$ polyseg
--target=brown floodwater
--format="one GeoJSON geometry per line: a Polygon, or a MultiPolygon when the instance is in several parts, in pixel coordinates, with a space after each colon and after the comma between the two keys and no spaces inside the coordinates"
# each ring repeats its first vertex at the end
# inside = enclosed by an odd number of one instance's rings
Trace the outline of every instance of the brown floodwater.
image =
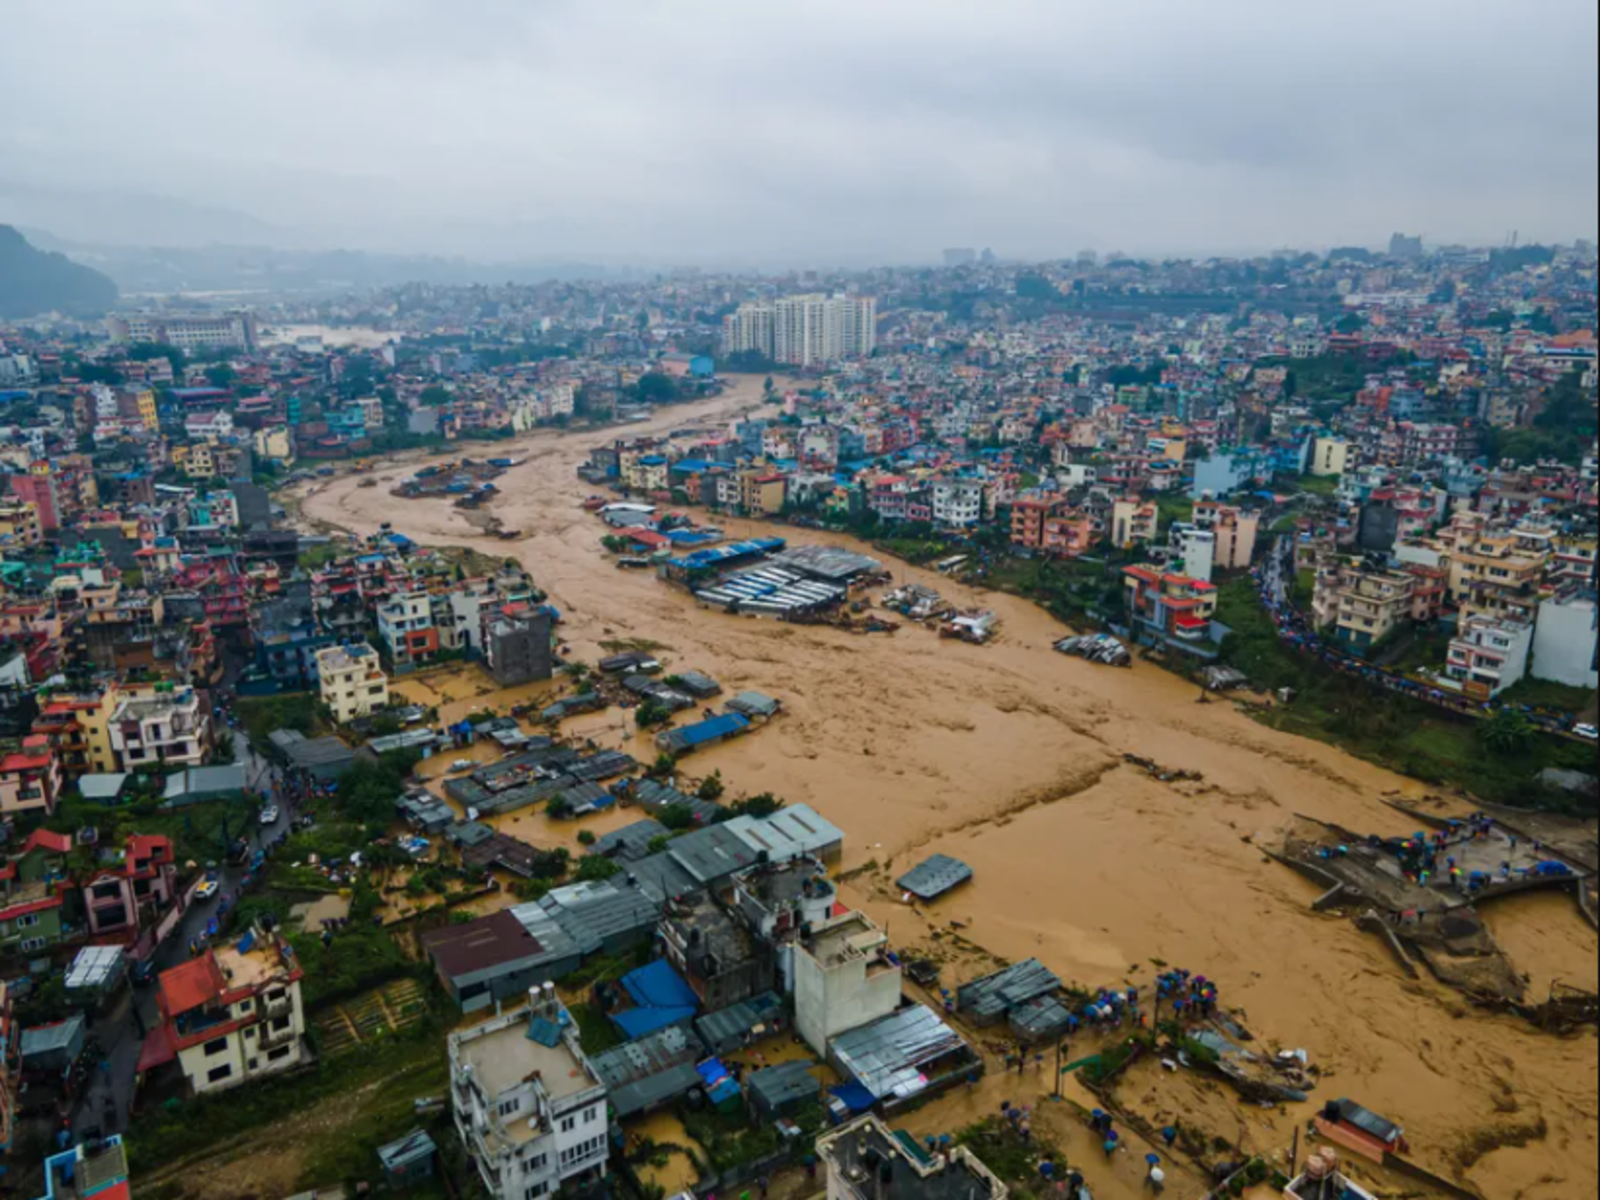
{"type": "MultiPolygon", "coordinates": [[[[590,489],[573,474],[591,446],[614,437],[727,420],[759,399],[760,380],[745,380],[729,394],[619,430],[531,436],[517,444],[525,461],[502,476],[495,514],[525,535],[514,542],[485,538],[444,500],[402,502],[349,476],[319,483],[303,496],[302,516],[365,534],[387,521],[421,542],[516,555],[567,617],[562,630],[575,658],[594,663],[605,640],[651,639],[669,664],[709,671],[729,692],[752,687],[782,699],[785,712],[764,730],[685,760],[695,776],[718,768],[734,793],[766,791],[813,806],[847,831],[844,870],[863,868],[843,896],[889,924],[896,946],[925,945],[954,919],[967,940],[1009,960],[1035,954],[1065,978],[1095,985],[1150,977],[1160,961],[1212,976],[1263,1036],[1307,1052],[1329,1074],[1317,1098],[1348,1095],[1404,1124],[1419,1160],[1495,1196],[1570,1197],[1600,1194],[1595,1036],[1558,1041],[1514,1018],[1483,1015],[1434,982],[1404,980],[1378,945],[1344,920],[1310,913],[1311,885],[1265,859],[1252,843],[1298,812],[1365,832],[1405,833],[1415,824],[1379,801],[1384,794],[1420,797],[1423,786],[1322,744],[1264,728],[1230,703],[1196,704],[1196,687],[1143,661],[1124,671],[1054,654],[1062,626],[1028,601],[958,585],[934,573],[893,563],[896,577],[933,585],[959,604],[992,608],[1002,620],[998,641],[983,647],[941,640],[919,627],[867,636],[714,612],[647,573],[618,571],[598,546],[604,527],[579,506],[590,489]],[[903,906],[891,878],[934,851],[955,854],[975,867],[975,881],[932,906],[903,906]],[[1202,774],[1202,781],[1165,785],[1121,760],[1129,752],[1202,774]],[[1528,1126],[1546,1131],[1520,1148],[1489,1148],[1528,1126]]],[[[1596,936],[1570,905],[1524,921],[1530,935],[1509,938],[1520,968],[1537,978],[1568,977],[1576,961],[1597,956],[1596,936]]],[[[611,716],[592,723],[596,740],[641,747],[611,716]]],[[[519,822],[518,834],[538,843],[554,834],[541,815],[519,822]]],[[[856,544],[844,537],[794,530],[791,541],[856,544]]],[[[770,526],[719,521],[734,536],[770,526]]]]}

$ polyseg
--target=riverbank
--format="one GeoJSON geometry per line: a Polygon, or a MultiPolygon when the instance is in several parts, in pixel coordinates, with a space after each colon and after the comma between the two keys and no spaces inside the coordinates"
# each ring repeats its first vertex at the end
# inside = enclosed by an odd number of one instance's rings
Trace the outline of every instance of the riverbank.
{"type": "MultiPolygon", "coordinates": [[[[808,803],[846,830],[844,899],[888,924],[896,947],[918,947],[959,919],[966,939],[1005,959],[1036,955],[1065,979],[1103,984],[1157,958],[1229,980],[1231,997],[1288,1044],[1307,1046],[1338,1080],[1329,1086],[1403,1122],[1427,1165],[1472,1181],[1489,1194],[1548,1200],[1600,1190],[1597,1082],[1592,1034],[1576,1049],[1509,1019],[1475,1013],[1433,982],[1401,979],[1375,943],[1344,922],[1310,913],[1311,885],[1265,862],[1253,842],[1298,812],[1355,829],[1399,835],[1410,828],[1381,796],[1421,797],[1428,788],[1326,745],[1262,726],[1230,703],[1195,704],[1196,687],[1144,661],[1127,670],[1097,666],[1050,651],[1064,627],[1027,599],[961,585],[924,569],[896,565],[895,576],[936,587],[961,606],[993,608],[1002,622],[996,642],[980,647],[924,636],[869,637],[714,612],[644,572],[618,572],[599,548],[600,526],[580,505],[589,490],[574,474],[589,448],[619,434],[618,430],[536,436],[515,443],[525,461],[502,477],[495,513],[524,536],[507,542],[484,538],[446,501],[397,502],[349,476],[320,483],[303,501],[305,516],[366,535],[388,520],[417,541],[518,557],[567,618],[562,630],[575,658],[596,662],[606,641],[649,639],[669,663],[707,670],[730,691],[756,689],[782,698],[786,714],[756,738],[739,739],[696,755],[695,771],[720,770],[733,789],[808,803]],[[906,908],[889,879],[933,851],[956,854],[976,869],[976,883],[929,907],[906,908]],[[1500,1133],[1539,1118],[1548,1132],[1543,1141],[1477,1153],[1500,1133]],[[1131,752],[1201,777],[1169,786],[1122,761],[1131,752]]],[[[664,411],[628,432],[663,432],[676,425],[723,423],[760,396],[755,389],[664,411]]],[[[1530,950],[1571,962],[1600,949],[1577,915],[1530,950]]],[[[792,540],[871,549],[847,535],[794,530],[792,540]]],[[[770,524],[726,520],[730,538],[772,531],[770,524]]]]}

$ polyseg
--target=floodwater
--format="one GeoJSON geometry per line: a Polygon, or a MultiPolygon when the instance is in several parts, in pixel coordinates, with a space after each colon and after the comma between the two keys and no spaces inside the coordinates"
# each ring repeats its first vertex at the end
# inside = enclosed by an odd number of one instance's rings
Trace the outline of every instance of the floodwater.
{"type": "MultiPolygon", "coordinates": [[[[605,639],[651,639],[668,665],[707,670],[730,692],[751,687],[782,699],[786,711],[769,727],[686,760],[694,775],[720,769],[732,793],[766,791],[813,806],[846,830],[844,898],[887,923],[897,948],[927,947],[954,919],[967,940],[1009,960],[1036,955],[1064,978],[1090,984],[1149,980],[1160,961],[1219,979],[1225,1003],[1245,1010],[1261,1035],[1308,1052],[1330,1074],[1316,1098],[1349,1096],[1403,1124],[1422,1163],[1504,1197],[1600,1195],[1596,1048],[1592,1032],[1567,1045],[1513,1018],[1483,1015],[1434,982],[1402,979],[1380,946],[1344,920],[1307,911],[1314,887],[1263,857],[1253,844],[1297,812],[1359,830],[1403,834],[1415,824],[1379,801],[1383,794],[1420,797],[1423,786],[1321,744],[1264,728],[1227,702],[1197,704],[1195,687],[1145,662],[1117,670],[1053,653],[1063,627],[1032,604],[893,563],[896,577],[932,585],[960,605],[992,608],[1002,621],[999,639],[986,647],[941,640],[913,626],[892,635],[862,635],[713,612],[648,573],[617,571],[598,545],[604,528],[579,506],[590,489],[573,474],[591,446],[614,438],[730,419],[759,400],[758,377],[711,401],[662,412],[625,430],[533,435],[517,447],[527,460],[502,476],[495,514],[525,536],[510,543],[484,538],[446,501],[397,501],[348,477],[317,483],[304,498],[304,515],[367,535],[386,520],[421,542],[516,554],[565,615],[572,657],[594,663],[605,639]],[[975,881],[929,907],[902,906],[891,879],[931,852],[954,853],[975,867],[975,881]],[[1166,785],[1121,760],[1129,752],[1203,775],[1203,781],[1166,785]],[[1519,1149],[1485,1149],[1529,1126],[1544,1132],[1519,1149]]],[[[1567,973],[1572,946],[1595,959],[1597,939],[1575,911],[1549,914],[1562,925],[1560,964],[1518,963],[1536,977],[1567,973]]],[[[795,530],[790,541],[852,544],[851,539],[795,530]]],[[[1534,937],[1515,947],[1537,960],[1552,939],[1534,937]]],[[[733,536],[771,527],[720,521],[733,536]]]]}
{"type": "Polygon", "coordinates": [[[293,324],[272,327],[271,334],[264,339],[269,343],[283,343],[292,344],[300,338],[318,337],[329,347],[352,347],[364,349],[373,349],[401,339],[398,332],[379,330],[367,327],[338,327],[315,324],[293,324]]]}

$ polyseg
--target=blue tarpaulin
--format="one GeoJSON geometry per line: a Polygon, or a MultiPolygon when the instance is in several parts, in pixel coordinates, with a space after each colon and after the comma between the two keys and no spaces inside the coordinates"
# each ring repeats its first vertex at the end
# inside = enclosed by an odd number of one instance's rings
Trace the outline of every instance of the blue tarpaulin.
{"type": "Polygon", "coordinates": [[[876,1102],[876,1097],[865,1087],[856,1083],[846,1083],[829,1088],[830,1093],[840,1100],[854,1113],[869,1111],[876,1102]]]}
{"type": "Polygon", "coordinates": [[[620,982],[636,1007],[611,1015],[611,1020],[630,1041],[657,1031],[692,1020],[698,1010],[698,997],[666,960],[657,960],[625,975],[620,982]]]}
{"type": "Polygon", "coordinates": [[[658,959],[623,976],[621,982],[636,1005],[659,1007],[698,1007],[698,997],[667,960],[658,959]]]}
{"type": "Polygon", "coordinates": [[[742,1095],[739,1086],[719,1059],[712,1058],[698,1065],[696,1069],[705,1085],[707,1094],[713,1103],[719,1107],[736,1100],[742,1095]]]}

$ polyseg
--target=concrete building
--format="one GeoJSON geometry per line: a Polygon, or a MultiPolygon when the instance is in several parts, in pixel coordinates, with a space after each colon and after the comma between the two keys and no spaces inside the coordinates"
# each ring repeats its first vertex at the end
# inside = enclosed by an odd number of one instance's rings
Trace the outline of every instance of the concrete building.
{"type": "Polygon", "coordinates": [[[897,1010],[901,999],[902,969],[888,954],[887,936],[864,913],[852,912],[811,926],[795,945],[792,959],[796,1029],[817,1054],[826,1056],[829,1041],[836,1035],[872,1022],[897,1010]]]}
{"type": "Polygon", "coordinates": [[[877,1115],[868,1114],[833,1130],[816,1141],[816,1152],[826,1168],[826,1200],[997,1200],[1005,1200],[1009,1189],[965,1146],[941,1150],[930,1156],[914,1154],[877,1115]]]}
{"type": "Polygon", "coordinates": [[[1501,620],[1480,614],[1464,617],[1448,648],[1445,673],[1467,686],[1469,691],[1480,696],[1492,696],[1522,679],[1525,675],[1533,636],[1533,628],[1520,622],[1501,620]]]}
{"type": "Polygon", "coordinates": [[[1195,527],[1212,532],[1215,538],[1214,565],[1223,570],[1246,570],[1251,564],[1259,527],[1260,513],[1206,499],[1194,503],[1192,520],[1195,527]]]}
{"type": "Polygon", "coordinates": [[[1413,576],[1403,571],[1354,569],[1343,573],[1338,580],[1334,618],[1337,638],[1355,652],[1365,651],[1397,629],[1410,616],[1413,576]]]}
{"type": "Polygon", "coordinates": [[[487,624],[484,640],[485,664],[500,687],[508,687],[551,678],[553,671],[553,656],[551,644],[552,617],[546,609],[527,610],[523,605],[523,611],[504,611],[487,624]]]}
{"type": "Polygon", "coordinates": [[[46,816],[53,813],[62,788],[63,778],[59,761],[47,735],[37,733],[27,736],[21,750],[0,754],[0,816],[7,819],[23,814],[46,816]]]}
{"type": "Polygon", "coordinates": [[[819,293],[781,298],[773,302],[745,304],[724,319],[723,353],[755,352],[779,362],[805,367],[825,365],[845,358],[871,355],[876,345],[876,299],[827,296],[819,293]]]}
{"type": "Polygon", "coordinates": [[[1116,500],[1113,506],[1110,534],[1110,540],[1119,549],[1130,549],[1137,544],[1150,542],[1155,538],[1158,525],[1158,511],[1156,503],[1129,498],[1116,500]]]}
{"type": "Polygon", "coordinates": [[[1600,625],[1597,621],[1597,599],[1594,590],[1571,589],[1546,598],[1540,603],[1532,648],[1532,660],[1529,672],[1534,677],[1592,690],[1600,685],[1600,625]]]}
{"type": "Polygon", "coordinates": [[[187,313],[162,313],[146,312],[112,315],[106,320],[111,341],[122,343],[155,342],[174,346],[185,351],[217,349],[255,349],[257,345],[257,328],[254,314],[243,309],[220,313],[195,312],[187,313]]]}
{"type": "Polygon", "coordinates": [[[1210,582],[1212,576],[1216,549],[1215,536],[1212,532],[1187,523],[1174,523],[1169,532],[1169,543],[1175,564],[1182,573],[1193,579],[1210,582]]]}
{"type": "Polygon", "coordinates": [[[162,973],[157,1001],[161,1022],[146,1040],[138,1068],[143,1072],[175,1059],[194,1093],[214,1093],[297,1065],[303,1060],[305,1025],[300,989],[303,973],[291,951],[277,935],[253,929],[235,943],[207,950],[203,955],[162,973]]]}
{"type": "Polygon", "coordinates": [[[115,704],[105,725],[112,765],[103,767],[96,763],[96,770],[132,771],[143,765],[199,766],[204,762],[211,743],[210,715],[196,688],[156,684],[108,690],[106,700],[115,704]]]}
{"type": "Polygon", "coordinates": [[[406,673],[429,661],[440,649],[439,632],[433,621],[431,596],[425,591],[411,591],[395,595],[377,609],[377,621],[379,634],[387,649],[390,663],[397,673],[406,673]]]}
{"type": "Polygon", "coordinates": [[[389,697],[387,678],[381,668],[377,651],[367,644],[355,644],[347,646],[331,646],[318,650],[315,655],[320,695],[338,724],[346,724],[387,706],[389,697]]]}
{"type": "Polygon", "coordinates": [[[976,526],[982,517],[984,485],[980,479],[936,479],[932,485],[932,506],[934,522],[941,527],[963,529],[976,526]]]}
{"type": "Polygon", "coordinates": [[[530,991],[527,1006],[448,1036],[452,1113],[456,1129],[489,1196],[497,1200],[540,1200],[570,1183],[580,1184],[603,1177],[609,1152],[606,1088],[580,1047],[576,1023],[556,998],[553,987],[530,991]]]}
{"type": "Polygon", "coordinates": [[[13,497],[0,498],[0,549],[9,546],[12,550],[37,546],[43,541],[43,529],[38,508],[33,502],[13,497]]]}

